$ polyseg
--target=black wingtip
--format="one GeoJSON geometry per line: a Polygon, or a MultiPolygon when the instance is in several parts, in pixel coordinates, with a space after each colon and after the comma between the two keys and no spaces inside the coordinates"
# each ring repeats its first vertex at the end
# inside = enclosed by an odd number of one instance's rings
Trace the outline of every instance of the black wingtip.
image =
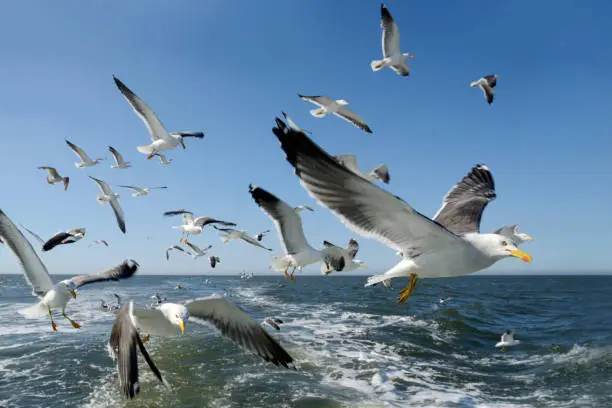
{"type": "Polygon", "coordinates": [[[365,125],[364,124],[363,130],[368,133],[372,134],[373,132],[369,126],[365,125]]]}

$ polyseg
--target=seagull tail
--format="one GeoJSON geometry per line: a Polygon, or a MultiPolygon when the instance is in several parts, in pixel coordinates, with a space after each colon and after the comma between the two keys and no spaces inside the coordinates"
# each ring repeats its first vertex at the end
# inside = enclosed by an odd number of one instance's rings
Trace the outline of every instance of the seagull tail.
{"type": "Polygon", "coordinates": [[[479,85],[478,81],[470,83],[470,87],[475,87],[479,85]]]}
{"type": "Polygon", "coordinates": [[[281,257],[277,256],[273,256],[270,262],[270,266],[273,270],[278,271],[284,271],[291,265],[291,261],[281,256],[281,257]]]}
{"type": "Polygon", "coordinates": [[[20,310],[19,313],[23,316],[27,318],[35,318],[43,316],[48,313],[48,308],[41,302],[39,302],[25,309],[20,310]]]}
{"type": "Polygon", "coordinates": [[[373,71],[377,71],[385,67],[385,60],[373,60],[371,63],[371,68],[373,71]]]}
{"type": "Polygon", "coordinates": [[[310,110],[311,115],[318,118],[322,118],[326,116],[326,113],[324,108],[316,108],[318,109],[314,109],[310,110]]]}
{"type": "Polygon", "coordinates": [[[145,146],[137,146],[137,150],[141,153],[146,154],[151,154],[154,152],[154,148],[153,145],[147,145],[145,146]]]}
{"type": "Polygon", "coordinates": [[[397,271],[391,271],[381,275],[377,275],[369,277],[365,286],[371,286],[378,283],[383,282],[388,288],[387,283],[390,285],[390,279],[396,277],[404,276],[408,276],[405,270],[399,270],[397,271]]]}

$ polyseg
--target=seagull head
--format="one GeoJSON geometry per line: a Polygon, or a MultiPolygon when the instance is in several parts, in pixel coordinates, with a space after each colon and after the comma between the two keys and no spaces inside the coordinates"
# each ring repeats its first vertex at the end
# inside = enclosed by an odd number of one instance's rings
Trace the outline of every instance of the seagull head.
{"type": "Polygon", "coordinates": [[[498,234],[474,234],[474,235],[464,237],[469,241],[478,249],[490,258],[494,259],[495,261],[510,257],[516,257],[527,263],[532,262],[532,256],[518,248],[515,242],[506,236],[498,234]]]}
{"type": "Polygon", "coordinates": [[[186,307],[182,305],[178,304],[171,303],[167,303],[161,305],[160,310],[165,316],[171,324],[175,326],[179,329],[181,334],[184,334],[186,321],[189,319],[189,313],[186,307]]]}
{"type": "Polygon", "coordinates": [[[75,283],[71,280],[68,280],[60,282],[63,283],[66,291],[75,299],[77,298],[76,292],[77,288],[75,283]]]}

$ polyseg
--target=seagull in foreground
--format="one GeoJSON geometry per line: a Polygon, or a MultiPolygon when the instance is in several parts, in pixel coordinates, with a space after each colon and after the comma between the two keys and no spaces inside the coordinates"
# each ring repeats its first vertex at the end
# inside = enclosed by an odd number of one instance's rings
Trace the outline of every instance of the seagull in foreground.
{"type": "Polygon", "coordinates": [[[143,121],[147,127],[151,136],[152,142],[150,145],[142,146],[137,146],[138,151],[144,154],[148,154],[147,159],[151,159],[158,152],[172,149],[176,147],[180,144],[185,151],[186,147],[183,140],[185,137],[204,138],[204,132],[190,131],[168,133],[159,119],[149,106],[145,103],[124,84],[118,78],[113,76],[114,81],[121,92],[136,113],[143,121]]]}
{"type": "Polygon", "coordinates": [[[272,252],[272,249],[266,247],[259,243],[256,238],[251,237],[246,231],[242,231],[231,228],[219,228],[215,226],[213,227],[218,230],[224,233],[219,236],[224,244],[233,240],[242,240],[250,244],[267,250],[272,252]]]}
{"type": "Polygon", "coordinates": [[[401,199],[358,176],[344,167],[303,133],[295,132],[277,117],[277,125],[273,130],[303,186],[320,204],[328,208],[350,229],[365,237],[371,237],[402,253],[402,260],[385,274],[370,277],[366,286],[401,276],[410,276],[410,285],[400,292],[399,303],[404,303],[415,287],[418,276],[428,278],[466,275],[486,268],[500,260],[509,257],[516,257],[526,262],[531,262],[531,256],[516,247],[507,237],[497,234],[483,234],[479,232],[481,215],[487,203],[495,197],[494,182],[489,169],[483,165],[478,165],[445,196],[443,204],[434,221],[418,212],[401,199]]]}
{"type": "Polygon", "coordinates": [[[138,197],[145,196],[149,194],[150,190],[155,189],[167,189],[167,186],[150,187],[146,188],[140,188],[135,186],[119,185],[119,187],[130,189],[136,191],[136,192],[132,194],[132,197],[138,197]]]}
{"type": "Polygon", "coordinates": [[[114,169],[126,169],[131,167],[131,165],[129,161],[125,162],[122,156],[114,147],[110,146],[108,146],[109,151],[111,152],[114,158],[116,164],[114,165],[109,166],[114,169]]]}
{"type": "Polygon", "coordinates": [[[92,180],[96,182],[103,194],[96,197],[99,203],[103,205],[109,202],[112,208],[116,218],[119,228],[125,235],[126,231],[125,219],[123,211],[119,204],[118,199],[120,195],[113,192],[110,188],[107,183],[103,181],[90,176],[89,176],[92,180]]]}
{"type": "Polygon", "coordinates": [[[77,168],[82,168],[94,166],[106,158],[98,158],[92,161],[86,153],[78,146],[72,143],[68,139],[64,140],[71,149],[82,161],[74,163],[77,168]]]}
{"type": "Polygon", "coordinates": [[[527,241],[532,241],[533,239],[531,236],[525,233],[518,233],[518,224],[510,226],[505,226],[499,229],[494,232],[496,234],[503,235],[507,237],[511,240],[517,245],[521,245],[523,243],[527,241]]]}
{"type": "Polygon", "coordinates": [[[156,153],[153,155],[159,157],[161,166],[162,165],[169,165],[173,160],[172,158],[168,159],[167,159],[165,155],[158,153],[156,153]]]}
{"type": "Polygon", "coordinates": [[[263,324],[267,325],[273,328],[278,331],[280,330],[280,329],[279,325],[284,323],[281,319],[269,317],[266,317],[263,322],[263,324]]]}
{"type": "Polygon", "coordinates": [[[214,268],[216,267],[216,264],[221,262],[221,259],[219,257],[215,256],[210,256],[209,260],[210,262],[211,267],[214,268]]]}
{"type": "Polygon", "coordinates": [[[169,260],[169,257],[170,251],[175,250],[176,250],[180,251],[189,255],[191,255],[192,254],[188,251],[187,251],[178,245],[175,245],[168,247],[165,252],[166,259],[169,260]]]}
{"type": "Polygon", "coordinates": [[[329,114],[333,114],[349,122],[368,133],[373,133],[371,129],[359,115],[345,107],[349,103],[343,99],[337,100],[333,100],[326,96],[306,96],[299,94],[298,95],[301,99],[319,106],[319,108],[310,111],[311,115],[318,118],[322,118],[329,114]]]}
{"type": "Polygon", "coordinates": [[[504,334],[503,333],[499,342],[495,344],[495,347],[501,347],[501,352],[505,351],[505,347],[508,347],[517,345],[521,342],[520,341],[514,339],[514,333],[509,330],[507,330],[504,334]]]}
{"type": "Polygon", "coordinates": [[[38,256],[30,243],[4,212],[0,211],[0,235],[18,259],[23,271],[26,281],[32,288],[34,294],[41,300],[36,304],[20,312],[25,316],[34,317],[46,314],[50,317],[53,330],[57,330],[52,314],[53,309],[61,308],[61,315],[69,321],[75,329],[81,326],[65,314],[65,308],[71,297],[76,299],[76,292],[78,288],[88,284],[105,281],[124,279],[132,277],[138,269],[139,265],[135,260],[127,260],[115,267],[98,274],[84,275],[75,276],[61,281],[56,284],[53,283],[47,269],[38,256]]]}
{"type": "Polygon", "coordinates": [[[336,270],[342,270],[345,266],[343,257],[334,257],[327,248],[317,250],[311,247],[305,238],[299,213],[303,210],[314,211],[308,206],[291,207],[286,203],[267,191],[259,187],[249,185],[249,192],[256,203],[273,222],[276,228],[284,255],[272,257],[271,267],[277,271],[284,271],[285,278],[289,277],[295,282],[294,274],[297,269],[301,271],[305,266],[318,262],[324,262],[330,265],[336,270]],[[287,274],[290,267],[294,267],[291,274],[287,274]]]}
{"type": "Polygon", "coordinates": [[[208,217],[203,217],[193,218],[193,212],[182,209],[179,210],[167,211],[162,215],[167,216],[183,215],[183,225],[178,226],[174,226],[171,228],[182,230],[181,242],[187,244],[189,236],[200,234],[205,226],[211,224],[218,224],[228,226],[234,226],[237,224],[208,217]],[[186,235],[187,233],[187,238],[182,238],[186,235]]]}
{"type": "Polygon", "coordinates": [[[109,245],[107,241],[105,240],[95,240],[93,243],[88,246],[89,247],[94,246],[92,245],[102,244],[107,247],[109,247],[109,245]]]}
{"type": "Polygon", "coordinates": [[[357,159],[355,155],[351,154],[345,154],[341,155],[333,156],[338,162],[356,174],[369,181],[375,180],[376,179],[381,181],[386,184],[389,184],[390,180],[389,170],[386,164],[381,165],[376,167],[367,173],[363,173],[359,168],[357,164],[357,159]]]}
{"type": "Polygon", "coordinates": [[[194,260],[207,254],[207,252],[212,248],[212,244],[207,247],[203,249],[200,248],[196,245],[189,242],[185,244],[191,248],[193,252],[191,253],[190,254],[194,260]]]}
{"type": "MultiPolygon", "coordinates": [[[[355,258],[359,249],[359,244],[355,239],[351,239],[348,244],[347,248],[341,248],[325,240],[323,243],[330,253],[334,253],[336,257],[342,257],[344,260],[344,267],[340,270],[336,270],[336,272],[347,272],[355,270],[360,267],[367,268],[367,265],[361,261],[356,259],[355,258]]],[[[321,274],[328,275],[335,271],[332,267],[326,263],[322,263],[321,268],[321,274]]]]}
{"type": "Polygon", "coordinates": [[[499,77],[498,75],[488,75],[481,78],[477,81],[471,83],[470,86],[473,87],[479,86],[483,91],[488,104],[492,104],[494,97],[494,89],[496,85],[496,82],[499,77]]]}
{"type": "Polygon", "coordinates": [[[76,228],[70,229],[66,231],[62,231],[55,233],[52,237],[45,241],[45,240],[31,230],[20,224],[20,226],[33,236],[37,241],[41,243],[42,247],[42,251],[48,251],[59,245],[68,244],[77,242],[85,237],[86,229],[84,228],[76,228]]]}
{"type": "Polygon", "coordinates": [[[133,320],[142,333],[146,333],[150,335],[173,336],[184,334],[187,321],[192,317],[197,324],[204,321],[215,326],[223,335],[241,346],[258,355],[266,361],[288,368],[293,359],[277,341],[272,337],[254,320],[241,309],[219,294],[210,296],[163,303],[153,310],[135,308],[131,307],[133,311],[133,320]]]}
{"type": "Polygon", "coordinates": [[[387,66],[393,69],[399,76],[410,76],[410,69],[407,63],[407,59],[415,59],[414,55],[407,53],[400,53],[400,43],[399,45],[400,35],[398,27],[386,6],[381,3],[381,26],[383,30],[382,43],[383,60],[375,60],[371,62],[371,67],[373,71],[377,71],[387,66]]]}
{"type": "Polygon", "coordinates": [[[264,237],[270,232],[272,231],[270,230],[266,230],[261,232],[256,235],[255,234],[255,239],[260,242],[261,242],[264,237]]]}
{"type": "Polygon", "coordinates": [[[285,112],[281,112],[285,119],[287,123],[293,130],[298,131],[304,132],[308,134],[311,134],[311,132],[307,130],[299,128],[296,124],[285,112]]]}
{"type": "Polygon", "coordinates": [[[65,192],[68,188],[69,182],[69,177],[62,177],[55,168],[51,167],[43,166],[37,168],[39,169],[46,170],[49,174],[46,179],[49,185],[50,184],[63,183],[65,192]]]}

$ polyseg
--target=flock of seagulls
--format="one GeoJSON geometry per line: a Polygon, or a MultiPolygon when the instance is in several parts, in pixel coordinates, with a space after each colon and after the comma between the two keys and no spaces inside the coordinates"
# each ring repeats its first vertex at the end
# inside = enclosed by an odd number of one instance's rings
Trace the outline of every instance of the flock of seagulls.
{"type": "MultiPolygon", "coordinates": [[[[384,163],[365,173],[358,168],[356,155],[351,154],[331,155],[310,138],[311,132],[301,128],[284,111],[281,118],[276,118],[272,131],[301,184],[320,205],[327,208],[347,227],[363,237],[375,239],[395,250],[401,260],[386,272],[368,278],[365,286],[382,284],[391,289],[391,279],[409,277],[409,285],[400,291],[398,301],[403,304],[414,291],[418,279],[466,275],[486,268],[503,259],[512,257],[531,263],[532,257],[517,247],[533,238],[517,231],[518,225],[505,226],[492,233],[481,232],[480,223],[484,208],[497,196],[491,170],[484,164],[475,165],[443,198],[440,210],[431,218],[419,212],[402,199],[384,190],[375,181],[390,184],[389,167],[384,163]]],[[[137,353],[141,354],[158,380],[165,384],[163,376],[144,346],[151,336],[185,335],[187,322],[206,322],[213,326],[225,337],[274,365],[289,368],[295,360],[265,329],[237,306],[221,295],[168,302],[157,294],[155,303],[141,307],[130,301],[123,305],[118,295],[114,306],[101,300],[101,309],[117,313],[110,334],[109,346],[116,361],[121,392],[132,399],[139,391],[137,353]]],[[[309,265],[320,263],[320,271],[324,275],[366,268],[366,264],[357,258],[359,243],[352,237],[345,248],[325,240],[318,249],[308,242],[302,226],[302,215],[314,211],[309,205],[292,206],[261,186],[249,185],[249,196],[275,226],[282,253],[271,256],[270,267],[295,282],[294,274],[309,265]]],[[[0,210],[0,240],[17,258],[37,303],[20,312],[25,318],[48,316],[53,331],[58,331],[53,312],[57,310],[76,329],[82,327],[65,313],[67,305],[85,285],[132,278],[140,268],[137,261],[129,259],[100,273],[76,276],[54,283],[34,248],[9,217],[0,210]]],[[[182,224],[171,227],[181,231],[180,242],[165,249],[166,261],[174,251],[197,259],[209,255],[212,245],[202,248],[189,241],[192,236],[201,234],[208,225],[218,232],[222,243],[239,240],[268,251],[273,251],[261,242],[271,229],[252,235],[236,228],[235,223],[206,216],[195,216],[191,210],[180,209],[163,212],[166,217],[182,216],[182,224]]],[[[162,154],[180,146],[186,150],[185,138],[204,139],[204,133],[199,131],[168,131],[150,107],[114,75],[114,83],[125,99],[147,128],[151,138],[151,144],[135,146],[148,159],[158,157],[161,165],[170,165],[172,161],[162,154]]],[[[415,55],[401,52],[398,27],[386,6],[381,5],[382,47],[383,59],[371,61],[371,69],[376,72],[387,66],[403,77],[408,77],[411,71],[408,62],[415,55]]],[[[332,113],[371,135],[372,129],[359,114],[347,108],[347,100],[297,94],[301,99],[318,106],[309,113],[319,119],[332,113]]],[[[20,226],[40,243],[42,253],[58,246],[76,243],[85,237],[86,229],[81,227],[58,232],[46,240],[27,228],[20,226]]],[[[127,233],[125,216],[119,202],[119,197],[104,180],[89,176],[102,192],[95,199],[102,205],[110,204],[120,231],[127,233]]],[[[66,139],[66,144],[80,159],[74,164],[77,169],[94,167],[107,158],[93,159],[79,146],[66,139]]],[[[498,75],[488,75],[470,84],[481,88],[489,105],[493,102],[498,75]]],[[[48,174],[46,181],[52,185],[61,183],[66,191],[71,179],[63,176],[53,167],[41,166],[48,174]]],[[[133,167],[113,146],[107,146],[115,161],[110,168],[124,170],[133,167]]],[[[152,190],[169,188],[167,186],[143,187],[119,185],[133,191],[132,197],[146,197],[152,190]]],[[[516,344],[512,332],[506,332],[496,347],[504,347],[516,344]]],[[[280,319],[266,318],[263,323],[275,330],[283,323],[280,319]]],[[[218,256],[210,255],[208,259],[212,268],[222,261],[218,256]]],[[[91,245],[110,246],[106,240],[96,240],[91,245]]],[[[443,304],[452,298],[440,299],[443,304]]]]}

